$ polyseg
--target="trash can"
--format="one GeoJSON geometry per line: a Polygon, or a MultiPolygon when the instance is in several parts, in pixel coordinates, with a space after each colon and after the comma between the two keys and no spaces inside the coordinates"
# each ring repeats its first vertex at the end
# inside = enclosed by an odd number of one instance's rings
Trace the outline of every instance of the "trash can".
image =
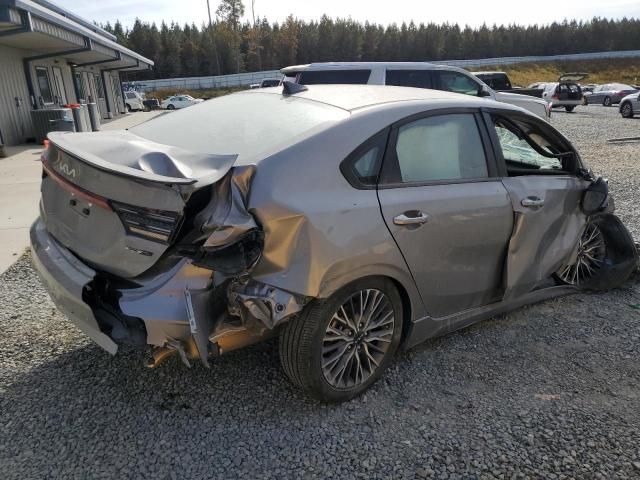
{"type": "Polygon", "coordinates": [[[51,131],[61,131],[74,132],[76,131],[75,127],[75,123],[73,119],[69,116],[64,118],[54,119],[49,120],[51,127],[51,131]]]}
{"type": "Polygon", "coordinates": [[[81,115],[83,119],[83,123],[85,130],[82,131],[90,132],[92,131],[91,126],[91,124],[89,115],[88,104],[84,103],[80,105],[81,115]]]}
{"type": "Polygon", "coordinates": [[[100,116],[97,104],[95,103],[88,103],[88,109],[90,121],[91,129],[93,131],[100,131],[100,116]]]}

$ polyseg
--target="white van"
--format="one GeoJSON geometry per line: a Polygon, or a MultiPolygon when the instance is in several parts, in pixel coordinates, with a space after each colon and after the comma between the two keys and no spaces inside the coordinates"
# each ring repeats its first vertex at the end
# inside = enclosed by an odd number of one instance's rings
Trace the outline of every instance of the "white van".
{"type": "Polygon", "coordinates": [[[141,94],[136,91],[130,91],[124,92],[125,100],[126,107],[128,112],[135,111],[141,111],[145,109],[144,102],[143,104],[144,98],[141,94]]]}
{"type": "Polygon", "coordinates": [[[488,98],[521,107],[547,120],[550,118],[551,109],[548,103],[542,100],[525,95],[495,91],[469,72],[457,67],[420,62],[331,62],[329,63],[316,63],[286,67],[281,70],[286,80],[302,84],[366,84],[404,86],[442,90],[488,98]]]}

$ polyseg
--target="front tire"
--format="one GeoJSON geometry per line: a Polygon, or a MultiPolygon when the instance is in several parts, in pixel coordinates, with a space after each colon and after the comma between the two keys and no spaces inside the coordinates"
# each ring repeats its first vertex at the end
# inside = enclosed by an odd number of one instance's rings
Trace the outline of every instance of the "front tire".
{"type": "Polygon", "coordinates": [[[339,402],[348,400],[360,394],[379,379],[392,360],[401,340],[403,317],[402,301],[396,288],[390,280],[378,277],[369,277],[350,283],[325,300],[315,300],[306,307],[298,318],[294,318],[281,330],[279,348],[281,364],[290,381],[310,395],[323,402],[339,402]]]}
{"type": "Polygon", "coordinates": [[[567,112],[573,112],[575,108],[575,106],[565,106],[566,113],[567,112]]]}
{"type": "Polygon", "coordinates": [[[632,118],[634,114],[632,105],[628,102],[626,102],[622,105],[621,110],[621,114],[623,118],[632,118]]]}
{"type": "Polygon", "coordinates": [[[170,104],[167,106],[167,110],[174,110],[175,108],[176,107],[172,104],[170,104]]]}
{"type": "Polygon", "coordinates": [[[610,97],[608,96],[606,96],[603,100],[603,106],[610,107],[612,105],[612,101],[610,97]]]}

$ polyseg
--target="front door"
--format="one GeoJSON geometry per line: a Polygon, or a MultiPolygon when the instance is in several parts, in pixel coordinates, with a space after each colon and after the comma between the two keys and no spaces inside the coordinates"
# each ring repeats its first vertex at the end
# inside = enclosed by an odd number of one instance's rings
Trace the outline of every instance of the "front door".
{"type": "Polygon", "coordinates": [[[489,140],[479,115],[471,110],[433,115],[407,122],[392,131],[389,145],[384,161],[378,193],[384,219],[406,261],[430,315],[438,318],[500,300],[504,260],[513,226],[513,212],[508,192],[496,174],[493,154],[489,146],[489,140]]]}
{"type": "Polygon", "coordinates": [[[586,219],[580,208],[582,195],[590,182],[578,176],[578,157],[567,142],[552,131],[545,123],[521,114],[502,112],[486,116],[499,156],[499,165],[504,174],[503,183],[509,193],[515,214],[513,234],[510,243],[505,269],[505,300],[516,298],[553,281],[553,276],[574,254],[580,237],[585,227],[586,219]]]}

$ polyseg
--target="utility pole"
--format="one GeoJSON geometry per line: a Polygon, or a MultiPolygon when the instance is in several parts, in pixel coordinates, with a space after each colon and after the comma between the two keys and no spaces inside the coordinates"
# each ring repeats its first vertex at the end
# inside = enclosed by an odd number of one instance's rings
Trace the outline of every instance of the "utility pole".
{"type": "Polygon", "coordinates": [[[209,27],[211,27],[212,23],[211,13],[210,6],[210,0],[207,0],[208,17],[209,19],[209,27]]]}

